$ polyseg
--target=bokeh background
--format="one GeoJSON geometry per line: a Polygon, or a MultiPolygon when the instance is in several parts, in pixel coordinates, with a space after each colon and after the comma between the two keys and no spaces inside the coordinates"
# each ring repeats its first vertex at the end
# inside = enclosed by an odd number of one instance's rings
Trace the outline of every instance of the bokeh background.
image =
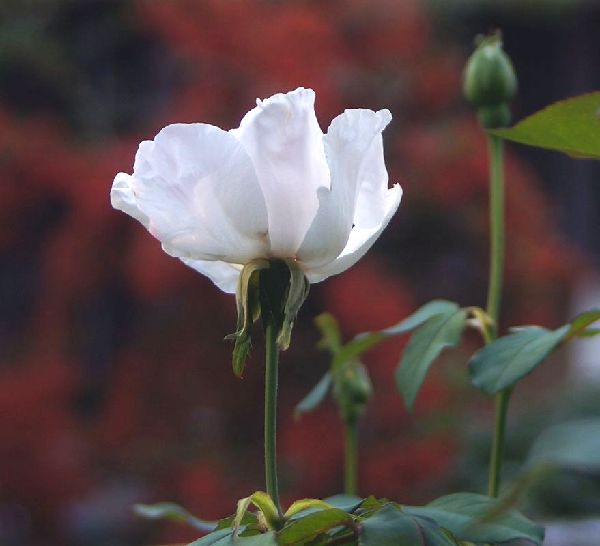
{"type": "MultiPolygon", "coordinates": [[[[234,298],[219,292],[209,281],[162,252],[159,245],[139,224],[109,206],[109,191],[115,172],[131,172],[136,146],[170,122],[204,121],[227,128],[235,126],[257,98],[303,86],[315,88],[322,127],[346,107],[389,108],[395,118],[383,137],[391,180],[404,186],[404,200],[394,220],[371,252],[351,270],[315,286],[301,313],[290,350],[282,356],[279,425],[280,477],[284,500],[332,495],[342,487],[341,434],[335,407],[331,402],[299,421],[293,420],[293,407],[328,368],[327,355],[314,347],[319,336],[311,320],[325,309],[338,316],[345,336],[394,324],[428,299],[444,297],[466,305],[484,305],[487,276],[487,170],[485,141],[460,93],[460,75],[476,34],[501,27],[521,83],[513,114],[518,119],[553,101],[600,87],[600,3],[591,1],[293,0],[110,1],[106,0],[2,0],[0,10],[0,543],[4,546],[141,545],[191,541],[197,534],[176,524],[138,520],[131,513],[132,503],[173,500],[205,519],[232,513],[236,499],[262,488],[262,354],[260,333],[243,381],[232,377],[230,345],[222,339],[235,328],[234,298]]],[[[436,364],[410,416],[405,410],[392,381],[404,340],[389,341],[364,357],[376,389],[361,427],[361,491],[413,504],[456,489],[483,490],[492,403],[469,386],[464,363],[479,341],[468,335],[463,344],[436,364]]],[[[595,162],[578,162],[553,153],[510,147],[507,162],[508,251],[503,325],[536,323],[555,328],[578,310],[598,303],[600,172],[595,162]]],[[[511,414],[507,474],[523,456],[532,438],[546,424],[574,414],[598,413],[593,352],[576,348],[550,361],[516,392],[511,414]]],[[[542,518],[599,510],[599,482],[568,475],[531,494],[530,509],[542,518]]]]}

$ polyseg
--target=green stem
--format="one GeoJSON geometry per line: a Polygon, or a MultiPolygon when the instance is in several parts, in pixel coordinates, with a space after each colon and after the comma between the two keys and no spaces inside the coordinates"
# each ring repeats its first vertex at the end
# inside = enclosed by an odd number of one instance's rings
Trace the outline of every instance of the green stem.
{"type": "Polygon", "coordinates": [[[345,432],[345,459],[344,482],[344,491],[346,495],[357,495],[358,454],[358,428],[356,423],[352,424],[346,424],[344,428],[345,432]]]}
{"type": "Polygon", "coordinates": [[[279,349],[276,342],[277,336],[277,329],[272,319],[268,319],[265,330],[266,345],[265,366],[265,406],[264,435],[266,491],[270,496],[277,507],[280,517],[282,514],[279,497],[276,455],[276,421],[278,378],[278,363],[279,349]]]}
{"type": "Polygon", "coordinates": [[[498,497],[501,478],[501,472],[503,459],[507,412],[511,392],[509,388],[497,393],[495,400],[495,428],[490,458],[489,470],[488,491],[489,496],[494,497],[498,497]]]}
{"type": "MultiPolygon", "coordinates": [[[[504,216],[504,175],[503,140],[491,134],[488,139],[490,162],[490,266],[488,292],[486,311],[493,321],[493,325],[491,329],[491,341],[497,337],[501,302],[504,264],[504,237],[505,233],[504,216]]],[[[510,395],[510,389],[497,393],[495,401],[495,428],[490,458],[488,492],[490,496],[497,497],[499,491],[503,458],[507,411],[510,395]]]]}
{"type": "Polygon", "coordinates": [[[503,141],[498,137],[492,135],[488,137],[490,161],[490,265],[488,291],[486,311],[494,323],[494,338],[497,334],[498,324],[502,291],[502,282],[504,263],[504,183],[503,160],[503,141]]]}

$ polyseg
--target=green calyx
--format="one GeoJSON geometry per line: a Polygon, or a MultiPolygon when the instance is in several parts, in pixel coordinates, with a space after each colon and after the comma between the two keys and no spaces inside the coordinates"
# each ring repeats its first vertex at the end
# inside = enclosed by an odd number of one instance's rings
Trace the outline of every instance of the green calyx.
{"type": "Polygon", "coordinates": [[[505,126],[510,123],[510,111],[507,105],[517,92],[517,81],[513,65],[510,59],[503,49],[500,33],[497,32],[480,40],[476,49],[467,62],[463,78],[463,92],[468,101],[478,108],[479,120],[484,128],[493,128],[505,126]]]}
{"type": "Polygon", "coordinates": [[[252,261],[245,265],[240,275],[236,295],[238,317],[236,332],[225,337],[234,341],[234,345],[232,362],[234,373],[238,376],[242,376],[251,344],[251,327],[261,316],[264,327],[269,323],[274,325],[277,332],[277,344],[282,351],[288,348],[294,323],[298,312],[309,292],[309,282],[293,260],[274,259],[270,260],[260,258],[252,261]]]}

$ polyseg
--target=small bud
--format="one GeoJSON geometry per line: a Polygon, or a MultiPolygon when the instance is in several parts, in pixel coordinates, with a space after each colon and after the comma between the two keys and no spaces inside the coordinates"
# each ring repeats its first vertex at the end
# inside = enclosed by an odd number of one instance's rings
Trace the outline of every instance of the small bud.
{"type": "Polygon", "coordinates": [[[358,362],[355,362],[348,365],[342,370],[334,381],[333,393],[338,403],[342,417],[347,424],[354,425],[364,411],[367,402],[371,396],[372,392],[372,385],[364,365],[358,362]]]}
{"type": "Polygon", "coordinates": [[[510,112],[508,108],[508,103],[516,93],[517,87],[517,80],[511,60],[503,50],[500,34],[496,33],[485,38],[481,39],[476,49],[469,59],[464,72],[463,83],[463,90],[465,97],[477,108],[481,125],[487,128],[506,126],[510,121],[510,112]]]}

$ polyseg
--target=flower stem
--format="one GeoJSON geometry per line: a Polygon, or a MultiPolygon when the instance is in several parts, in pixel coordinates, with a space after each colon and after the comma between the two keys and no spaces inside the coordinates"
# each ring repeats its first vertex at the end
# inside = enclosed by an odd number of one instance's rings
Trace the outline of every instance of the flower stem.
{"type": "MultiPolygon", "coordinates": [[[[486,311],[493,321],[493,325],[491,329],[491,341],[497,337],[501,301],[504,264],[504,239],[505,235],[504,200],[504,165],[503,142],[499,137],[489,135],[488,140],[490,163],[490,265],[488,291],[486,311]]],[[[508,406],[511,390],[507,389],[498,393],[495,400],[495,429],[490,458],[488,488],[488,494],[493,497],[498,496],[503,458],[506,421],[508,406]]]]}
{"type": "Polygon", "coordinates": [[[268,319],[265,330],[265,411],[264,428],[265,468],[266,490],[277,507],[280,517],[282,513],[279,497],[276,455],[276,421],[278,378],[278,363],[279,349],[276,342],[277,336],[277,329],[273,319],[268,319]]]}
{"type": "Polygon", "coordinates": [[[358,429],[357,424],[347,423],[344,428],[345,434],[345,458],[344,481],[344,491],[346,495],[357,495],[358,452],[358,429]]]}
{"type": "Polygon", "coordinates": [[[493,337],[497,336],[498,323],[502,290],[502,282],[504,263],[504,178],[503,165],[503,141],[498,137],[491,135],[488,138],[490,162],[490,268],[486,311],[494,322],[493,337]]]}

